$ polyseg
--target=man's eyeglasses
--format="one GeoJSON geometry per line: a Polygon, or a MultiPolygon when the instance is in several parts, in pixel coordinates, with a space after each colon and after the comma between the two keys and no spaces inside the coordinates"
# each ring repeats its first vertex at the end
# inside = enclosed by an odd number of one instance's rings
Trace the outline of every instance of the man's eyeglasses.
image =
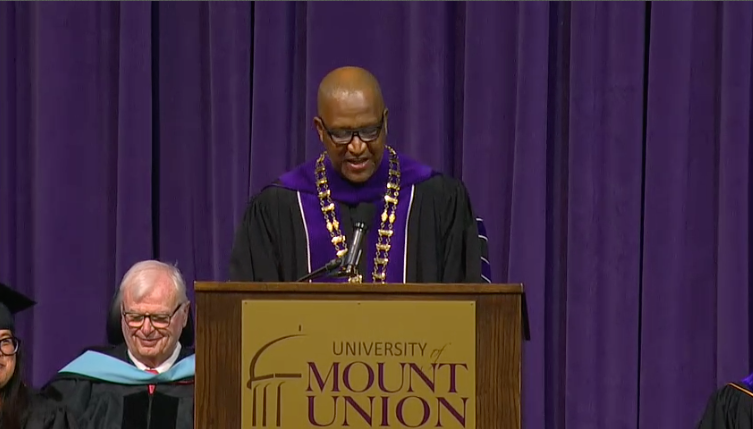
{"type": "Polygon", "coordinates": [[[0,352],[2,355],[11,356],[16,354],[19,348],[20,340],[14,337],[8,337],[0,340],[0,352]]]}
{"type": "Polygon", "coordinates": [[[338,145],[348,145],[357,134],[361,140],[366,143],[372,142],[378,138],[383,127],[384,121],[383,115],[378,124],[356,129],[330,129],[325,123],[321,117],[319,117],[323,127],[333,142],[338,145]]]}
{"type": "Polygon", "coordinates": [[[123,309],[121,310],[124,318],[128,326],[132,328],[141,328],[148,317],[153,327],[159,329],[164,329],[169,327],[172,319],[185,303],[180,303],[171,314],[161,313],[153,314],[145,313],[127,312],[123,309]]]}

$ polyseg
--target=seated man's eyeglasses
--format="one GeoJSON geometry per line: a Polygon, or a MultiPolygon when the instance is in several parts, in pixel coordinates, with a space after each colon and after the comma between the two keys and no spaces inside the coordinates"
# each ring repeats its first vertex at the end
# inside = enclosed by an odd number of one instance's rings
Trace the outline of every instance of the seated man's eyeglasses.
{"type": "Polygon", "coordinates": [[[149,318],[152,326],[158,329],[165,329],[170,325],[172,318],[182,307],[186,303],[180,303],[171,314],[163,313],[152,314],[146,313],[126,312],[124,308],[120,309],[128,326],[132,328],[141,328],[147,318],[149,318]]]}
{"type": "Polygon", "coordinates": [[[7,337],[0,340],[0,354],[7,356],[11,356],[16,354],[19,348],[20,340],[14,337],[7,337]]]}

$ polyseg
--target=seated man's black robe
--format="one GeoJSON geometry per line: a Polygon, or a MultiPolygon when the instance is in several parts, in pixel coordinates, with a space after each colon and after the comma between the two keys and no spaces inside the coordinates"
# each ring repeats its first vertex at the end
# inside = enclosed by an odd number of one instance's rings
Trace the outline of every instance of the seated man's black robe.
{"type": "Polygon", "coordinates": [[[709,400],[701,420],[697,429],[753,429],[753,374],[752,374],[740,382],[730,383],[721,388],[714,393],[709,400]]]}
{"type": "Polygon", "coordinates": [[[43,389],[46,395],[64,403],[77,420],[79,427],[83,429],[194,429],[194,349],[182,348],[176,362],[167,372],[157,375],[138,369],[129,359],[126,346],[122,345],[90,349],[60,371],[43,389]],[[150,384],[155,387],[151,394],[149,388],[150,384]]]}
{"type": "MultiPolygon", "coordinates": [[[[466,189],[461,181],[434,171],[429,167],[401,155],[399,159],[400,169],[400,188],[385,283],[473,283],[490,282],[486,239],[480,219],[476,218],[466,189]]],[[[235,236],[230,265],[230,281],[244,281],[293,282],[337,257],[321,208],[315,177],[316,161],[310,161],[285,174],[252,198],[235,236]]],[[[377,241],[389,171],[389,154],[386,150],[381,164],[367,183],[355,185],[347,181],[334,170],[329,159],[325,159],[326,174],[340,227],[347,241],[353,235],[353,209],[360,203],[373,203],[376,211],[363,245],[359,268],[365,283],[371,283],[377,241]]],[[[347,279],[323,278],[315,281],[333,282],[347,279]]]]}

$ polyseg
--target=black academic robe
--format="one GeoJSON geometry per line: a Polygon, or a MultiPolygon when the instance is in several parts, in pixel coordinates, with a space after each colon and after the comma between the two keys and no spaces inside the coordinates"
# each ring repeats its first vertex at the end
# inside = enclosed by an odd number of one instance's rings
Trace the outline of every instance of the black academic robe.
{"type": "MultiPolygon", "coordinates": [[[[486,236],[480,233],[467,189],[461,181],[434,171],[401,155],[402,179],[397,215],[389,258],[386,283],[488,283],[489,273],[482,277],[482,265],[488,269],[486,236]]],[[[237,229],[231,255],[230,281],[293,282],[337,257],[321,212],[315,184],[314,165],[311,161],[286,174],[252,198],[237,229]]],[[[359,266],[364,282],[372,282],[373,261],[387,175],[387,152],[383,162],[367,184],[356,186],[346,183],[326,162],[331,190],[341,228],[347,240],[353,235],[353,209],[363,201],[372,201],[376,208],[375,218],[365,240],[359,266]]]]}
{"type": "Polygon", "coordinates": [[[753,393],[750,388],[744,383],[730,383],[715,392],[708,401],[706,408],[697,429],[753,429],[753,393]]]}
{"type": "MultiPolygon", "coordinates": [[[[194,377],[156,384],[152,394],[147,384],[131,385],[110,382],[80,374],[60,372],[43,388],[43,392],[48,396],[64,403],[75,417],[80,429],[194,429],[194,377]]],[[[126,345],[90,349],[133,365],[128,356],[126,345]]],[[[175,365],[185,358],[194,354],[194,349],[183,347],[175,365]]]]}
{"type": "Polygon", "coordinates": [[[26,393],[28,397],[28,407],[22,419],[22,427],[25,429],[78,429],[75,419],[67,409],[61,404],[46,397],[38,392],[30,390],[26,393]]]}

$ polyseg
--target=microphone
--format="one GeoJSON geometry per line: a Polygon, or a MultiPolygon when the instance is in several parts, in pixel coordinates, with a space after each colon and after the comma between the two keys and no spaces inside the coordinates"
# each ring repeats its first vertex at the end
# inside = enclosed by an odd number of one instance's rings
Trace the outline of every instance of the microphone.
{"type": "Polygon", "coordinates": [[[314,279],[327,276],[337,277],[348,276],[354,276],[360,261],[362,243],[363,239],[374,216],[375,208],[373,204],[367,203],[361,203],[353,210],[352,217],[354,224],[354,237],[350,244],[348,251],[343,257],[336,257],[323,266],[305,275],[297,280],[297,282],[307,282],[314,279]]]}
{"type": "Polygon", "coordinates": [[[356,276],[358,265],[361,259],[362,247],[362,243],[372,221],[375,213],[375,206],[371,203],[361,203],[353,210],[352,218],[354,225],[354,234],[347,253],[344,256],[342,264],[342,272],[347,276],[356,276]]]}

